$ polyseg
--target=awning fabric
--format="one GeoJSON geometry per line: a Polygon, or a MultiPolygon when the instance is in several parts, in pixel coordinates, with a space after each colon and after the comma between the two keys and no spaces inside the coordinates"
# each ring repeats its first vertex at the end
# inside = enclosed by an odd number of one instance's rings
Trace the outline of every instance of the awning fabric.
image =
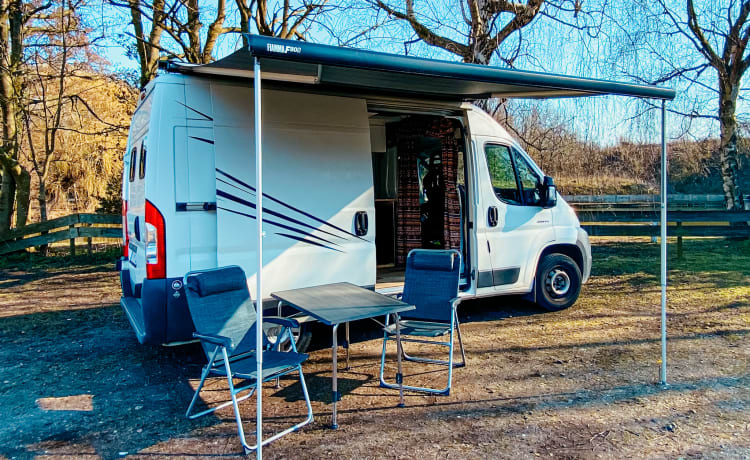
{"type": "Polygon", "coordinates": [[[247,35],[250,44],[222,59],[206,65],[193,65],[176,62],[167,63],[167,70],[181,73],[248,78],[253,77],[253,57],[259,58],[264,79],[316,85],[322,90],[348,94],[375,94],[455,101],[495,97],[518,98],[542,98],[588,96],[609,94],[668,100],[675,99],[675,90],[668,88],[519,70],[406,56],[252,35],[247,35]]]}

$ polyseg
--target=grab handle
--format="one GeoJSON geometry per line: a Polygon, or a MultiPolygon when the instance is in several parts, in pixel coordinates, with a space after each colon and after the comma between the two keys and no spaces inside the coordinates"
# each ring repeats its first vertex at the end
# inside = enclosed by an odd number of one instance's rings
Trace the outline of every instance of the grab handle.
{"type": "Polygon", "coordinates": [[[368,232],[368,216],[366,211],[359,211],[355,213],[354,223],[355,229],[355,234],[358,236],[365,236],[368,232]]]}

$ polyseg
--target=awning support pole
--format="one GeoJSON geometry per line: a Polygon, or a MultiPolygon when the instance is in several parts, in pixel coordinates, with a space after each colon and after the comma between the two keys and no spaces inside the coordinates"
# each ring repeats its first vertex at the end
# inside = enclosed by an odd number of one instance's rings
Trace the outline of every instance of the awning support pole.
{"type": "Polygon", "coordinates": [[[263,196],[262,181],[262,141],[261,118],[261,74],[259,58],[254,57],[254,120],[256,187],[257,253],[256,292],[256,324],[260,327],[256,327],[256,352],[257,374],[256,409],[256,456],[257,460],[262,460],[262,384],[263,366],[262,362],[263,338],[263,299],[262,280],[263,258],[262,252],[263,246],[263,207],[262,200],[263,196]]]}
{"type": "Polygon", "coordinates": [[[666,387],[667,383],[667,323],[666,309],[667,299],[667,189],[668,173],[666,138],[666,101],[662,99],[661,116],[661,221],[660,225],[661,237],[661,251],[660,255],[661,271],[661,357],[660,384],[666,387]]]}

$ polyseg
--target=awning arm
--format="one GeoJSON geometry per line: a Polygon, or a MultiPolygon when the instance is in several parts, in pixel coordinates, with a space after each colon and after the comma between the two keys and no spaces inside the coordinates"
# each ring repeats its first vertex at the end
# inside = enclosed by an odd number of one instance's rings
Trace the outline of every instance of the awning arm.
{"type": "Polygon", "coordinates": [[[667,386],[667,319],[666,315],[667,295],[667,195],[668,173],[667,151],[666,140],[666,101],[662,99],[661,116],[661,220],[660,224],[661,238],[660,256],[661,274],[661,358],[660,385],[667,386]]]}
{"type": "Polygon", "coordinates": [[[263,298],[262,281],[263,259],[262,251],[263,247],[263,210],[262,163],[262,135],[261,114],[262,110],[261,99],[261,80],[260,61],[256,56],[253,61],[254,69],[253,75],[254,81],[254,125],[255,147],[256,188],[257,254],[256,291],[256,324],[260,327],[256,327],[256,373],[258,384],[256,395],[257,404],[256,409],[256,459],[262,460],[262,448],[263,444],[262,431],[262,387],[263,365],[263,298]]]}

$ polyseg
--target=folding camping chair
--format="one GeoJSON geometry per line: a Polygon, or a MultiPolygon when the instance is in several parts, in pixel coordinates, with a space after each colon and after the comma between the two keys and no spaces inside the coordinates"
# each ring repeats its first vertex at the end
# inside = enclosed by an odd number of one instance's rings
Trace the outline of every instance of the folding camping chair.
{"type": "MultiPolygon", "coordinates": [[[[414,249],[407,255],[405,283],[401,301],[414,305],[417,309],[400,313],[401,343],[408,342],[444,346],[449,348],[449,360],[438,360],[411,356],[405,352],[402,345],[401,350],[404,360],[443,365],[448,366],[448,382],[444,388],[440,389],[403,385],[405,389],[448,395],[450,391],[453,367],[464,367],[466,362],[456,310],[460,300],[458,293],[461,256],[457,250],[434,250],[414,249]],[[461,363],[454,363],[454,330],[457,335],[462,359],[461,363]],[[443,337],[449,335],[448,342],[425,339],[443,337]]],[[[386,347],[389,340],[395,340],[395,324],[390,324],[387,317],[385,328],[380,370],[380,385],[389,388],[397,388],[402,376],[398,374],[396,384],[386,382],[384,378],[386,347]]]]}
{"type": "Polygon", "coordinates": [[[264,321],[282,326],[284,330],[278,335],[275,343],[271,343],[263,332],[264,347],[262,351],[262,377],[257,377],[256,322],[256,312],[249,294],[245,273],[240,267],[232,266],[216,269],[190,272],[185,277],[185,290],[189,311],[196,329],[193,336],[200,340],[208,361],[202,372],[200,381],[185,416],[192,419],[202,416],[229,405],[233,405],[239,436],[245,453],[255,450],[261,440],[257,440],[255,445],[249,446],[245,439],[238,402],[247,399],[266,381],[277,379],[296,370],[299,374],[299,378],[308,411],[307,419],[262,441],[264,445],[311,422],[313,418],[312,409],[301,366],[308,356],[297,352],[290,328],[299,326],[296,320],[286,318],[266,317],[264,321]],[[206,379],[210,375],[226,376],[231,400],[195,414],[191,413],[206,379]],[[291,352],[278,351],[278,344],[284,341],[286,334],[290,337],[291,352]],[[233,378],[245,379],[246,386],[234,387],[233,378]],[[238,393],[249,389],[249,394],[237,398],[238,393]]]}

